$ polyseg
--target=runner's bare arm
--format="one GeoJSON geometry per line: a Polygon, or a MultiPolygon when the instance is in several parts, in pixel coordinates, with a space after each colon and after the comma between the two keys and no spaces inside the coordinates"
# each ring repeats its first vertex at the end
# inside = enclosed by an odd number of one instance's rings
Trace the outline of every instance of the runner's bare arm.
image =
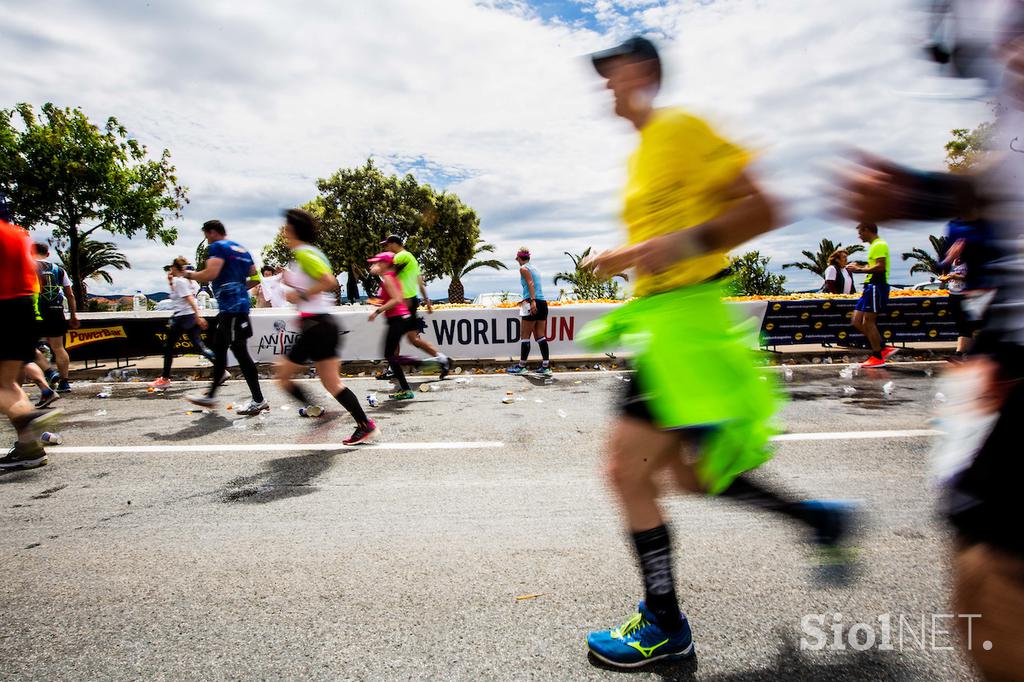
{"type": "Polygon", "coordinates": [[[536,312],[535,288],[532,273],[527,267],[521,267],[520,272],[526,283],[530,295],[529,298],[531,314],[535,314],[536,312]]]}
{"type": "Polygon", "coordinates": [[[69,325],[72,328],[80,328],[80,322],[77,316],[77,308],[76,299],[74,295],[72,287],[68,286],[63,287],[66,301],[67,299],[70,318],[69,325]]]}
{"type": "Polygon", "coordinates": [[[203,270],[197,271],[185,271],[184,275],[186,279],[202,282],[209,282],[214,280],[219,275],[224,263],[223,259],[214,257],[208,259],[203,270]]]}
{"type": "Polygon", "coordinates": [[[429,297],[427,293],[424,279],[421,274],[418,278],[418,284],[421,297],[425,304],[428,313],[433,313],[433,307],[429,297]]]}
{"type": "Polygon", "coordinates": [[[874,266],[869,267],[865,265],[850,264],[847,268],[853,272],[864,274],[884,274],[885,272],[887,259],[884,257],[880,257],[874,266]]]}

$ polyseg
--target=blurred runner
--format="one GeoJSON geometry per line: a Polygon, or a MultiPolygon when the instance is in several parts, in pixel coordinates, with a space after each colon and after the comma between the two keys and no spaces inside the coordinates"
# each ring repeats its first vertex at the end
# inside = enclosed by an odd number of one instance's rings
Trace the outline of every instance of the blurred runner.
{"type": "Polygon", "coordinates": [[[356,395],[340,379],[340,345],[341,331],[330,313],[334,303],[333,292],[339,287],[327,256],[311,244],[316,240],[317,224],[312,215],[302,209],[291,209],[286,212],[281,234],[292,255],[293,261],[283,276],[287,302],[295,304],[298,310],[300,333],[286,356],[278,359],[275,365],[275,373],[279,386],[300,403],[300,416],[315,418],[322,416],[325,410],[322,406],[314,403],[300,385],[293,381],[293,377],[302,370],[307,362],[312,362],[323,386],[349,413],[355,421],[356,427],[352,435],[342,442],[348,446],[371,440],[378,432],[375,423],[367,417],[356,395]]]}
{"type": "Polygon", "coordinates": [[[979,220],[950,236],[967,239],[964,253],[968,279],[980,278],[993,293],[967,361],[948,373],[959,394],[946,396],[954,412],[949,434],[936,451],[936,468],[945,487],[944,510],[957,533],[953,562],[955,609],[962,614],[978,614],[969,632],[963,618],[959,618],[963,645],[988,680],[1019,680],[1024,669],[1024,512],[1019,485],[1024,478],[1024,459],[1020,455],[1020,425],[1024,418],[1024,188],[1024,1],[1017,0],[942,2],[946,11],[937,19],[953,22],[953,42],[935,47],[936,55],[951,64],[954,75],[978,76],[1000,85],[998,116],[992,140],[992,157],[968,174],[920,171],[865,154],[843,180],[843,201],[847,216],[863,221],[948,219],[958,216],[976,216],[979,220]],[[983,8],[999,10],[1000,22],[986,31],[979,23],[965,23],[962,16],[975,16],[983,8]]]}
{"type": "Polygon", "coordinates": [[[661,63],[653,43],[638,36],[613,49],[592,55],[593,64],[614,95],[616,114],[633,124],[641,139],[629,162],[624,218],[630,245],[589,258],[584,264],[605,277],[636,266],[636,298],[586,327],[580,340],[592,348],[627,347],[634,351],[636,372],[620,405],[608,448],[607,477],[621,504],[643,578],[645,595],[635,614],[620,627],[589,633],[588,650],[601,661],[620,667],[636,667],[664,658],[678,659],[693,655],[692,631],[676,597],[670,534],[658,501],[663,472],[671,472],[680,488],[723,496],[784,515],[803,524],[836,570],[833,577],[843,579],[848,557],[841,547],[851,531],[852,511],[839,502],[795,502],[765,488],[746,473],[770,459],[769,438],[774,431],[769,423],[778,405],[776,389],[755,370],[747,340],[736,330],[723,301],[727,250],[776,226],[775,208],[747,172],[748,153],[717,135],[705,122],[677,108],[655,109],[653,103],[661,82],[661,63]]]}
{"type": "Polygon", "coordinates": [[[965,359],[971,341],[978,326],[977,322],[973,319],[965,304],[968,288],[968,266],[962,255],[966,241],[960,239],[951,245],[940,265],[946,272],[939,277],[939,281],[946,284],[948,292],[948,303],[958,335],[956,349],[954,355],[949,358],[951,362],[961,362],[965,359]]]}
{"type": "Polygon", "coordinates": [[[389,251],[385,251],[369,259],[371,273],[381,278],[381,286],[378,296],[380,304],[367,318],[372,322],[381,314],[385,316],[387,327],[384,338],[383,355],[388,363],[393,377],[398,382],[399,390],[388,397],[394,400],[407,400],[415,398],[402,367],[404,360],[398,355],[402,336],[408,331],[411,314],[403,295],[402,288],[394,271],[395,254],[389,251]]]}
{"type": "Polygon", "coordinates": [[[38,336],[36,299],[39,289],[36,266],[30,254],[31,241],[27,232],[9,222],[10,216],[5,203],[0,196],[0,317],[9,328],[0,338],[0,409],[10,421],[17,434],[16,444],[0,460],[0,469],[27,469],[47,465],[47,454],[38,439],[42,426],[59,416],[59,410],[36,410],[19,384],[24,365],[33,361],[38,336]]]}
{"type": "Polygon", "coordinates": [[[186,334],[197,352],[213,362],[215,355],[202,341],[200,332],[207,329],[208,325],[199,308],[196,298],[199,289],[198,284],[187,280],[184,276],[189,263],[185,258],[179,256],[167,267],[170,290],[170,299],[174,307],[168,322],[162,373],[155,381],[148,383],[151,388],[164,388],[171,385],[171,377],[170,373],[176,346],[182,333],[186,334]]]}
{"type": "Polygon", "coordinates": [[[450,369],[450,359],[422,336],[427,324],[418,314],[420,303],[424,304],[429,315],[434,311],[427,292],[419,264],[414,255],[404,248],[403,240],[398,235],[391,235],[379,244],[394,255],[394,271],[402,288],[402,293],[409,311],[409,328],[406,335],[410,343],[428,355],[432,361],[437,363],[440,370],[440,378],[444,380],[450,369]]]}
{"type": "Polygon", "coordinates": [[[202,282],[211,282],[218,305],[217,325],[214,333],[213,350],[215,355],[210,387],[204,396],[186,396],[187,400],[202,407],[211,408],[217,404],[214,397],[226,374],[228,349],[234,354],[251,393],[251,401],[244,407],[236,411],[237,415],[252,416],[271,409],[261,391],[258,372],[247,348],[247,341],[253,334],[249,313],[251,304],[248,291],[248,282],[257,272],[252,256],[246,248],[226,238],[226,227],[218,220],[209,220],[203,224],[202,231],[209,244],[208,256],[205,268],[200,271],[185,271],[183,275],[186,279],[202,282]]]}
{"type": "Polygon", "coordinates": [[[69,381],[70,358],[64,346],[64,337],[69,328],[76,329],[80,327],[80,322],[77,316],[77,308],[71,280],[66,271],[62,266],[46,261],[50,254],[49,245],[44,241],[38,241],[33,244],[33,256],[35,260],[40,284],[40,290],[38,302],[41,321],[39,326],[40,336],[50,348],[58,371],[54,387],[60,393],[71,392],[69,381]],[[66,300],[71,320],[66,320],[64,314],[64,304],[66,300]]]}

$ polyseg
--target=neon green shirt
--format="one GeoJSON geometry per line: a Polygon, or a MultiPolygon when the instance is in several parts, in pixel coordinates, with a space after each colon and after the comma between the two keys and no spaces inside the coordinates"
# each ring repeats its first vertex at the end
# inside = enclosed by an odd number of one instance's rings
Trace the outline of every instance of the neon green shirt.
{"type": "Polygon", "coordinates": [[[397,271],[397,277],[402,288],[402,294],[404,298],[418,297],[419,279],[421,270],[417,260],[408,250],[404,250],[394,255],[394,264],[397,271]]]}
{"type": "MultiPolygon", "coordinates": [[[[886,258],[884,277],[880,278],[877,283],[888,283],[891,267],[891,261],[888,244],[879,237],[870,243],[867,258],[868,267],[874,267],[877,263],[879,258],[886,258]]],[[[875,283],[873,274],[868,274],[865,278],[865,283],[875,283]]]]}

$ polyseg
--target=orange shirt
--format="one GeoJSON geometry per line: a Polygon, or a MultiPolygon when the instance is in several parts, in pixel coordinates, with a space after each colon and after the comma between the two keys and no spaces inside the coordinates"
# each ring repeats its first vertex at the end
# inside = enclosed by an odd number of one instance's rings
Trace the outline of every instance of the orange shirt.
{"type": "Polygon", "coordinates": [[[31,242],[28,232],[19,227],[0,220],[0,300],[35,296],[39,291],[39,283],[36,266],[30,252],[31,242]]]}

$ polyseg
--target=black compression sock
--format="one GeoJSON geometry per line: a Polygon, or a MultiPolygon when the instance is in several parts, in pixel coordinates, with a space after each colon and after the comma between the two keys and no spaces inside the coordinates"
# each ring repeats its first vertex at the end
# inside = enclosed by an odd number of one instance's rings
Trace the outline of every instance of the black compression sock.
{"type": "Polygon", "coordinates": [[[346,386],[335,396],[337,400],[352,416],[360,426],[368,424],[369,420],[358,399],[354,393],[346,386]]]}
{"type": "Polygon", "coordinates": [[[667,632],[677,632],[682,626],[682,617],[674,587],[670,536],[666,526],[662,525],[652,529],[633,533],[632,537],[644,579],[646,607],[654,613],[660,627],[667,632]]]}
{"type": "Polygon", "coordinates": [[[307,393],[303,390],[301,386],[294,382],[291,382],[288,387],[287,392],[300,403],[302,407],[313,405],[310,401],[307,393]]]}
{"type": "Polygon", "coordinates": [[[737,477],[719,496],[754,506],[758,508],[780,514],[811,526],[817,529],[822,523],[821,512],[798,501],[788,499],[773,491],[763,487],[752,480],[749,475],[744,474],[737,477]]]}
{"type": "Polygon", "coordinates": [[[549,347],[547,338],[545,337],[537,340],[542,356],[542,358],[545,364],[549,361],[549,347]]]}
{"type": "Polygon", "coordinates": [[[521,355],[520,364],[525,366],[530,352],[530,341],[521,341],[521,355]]]}

